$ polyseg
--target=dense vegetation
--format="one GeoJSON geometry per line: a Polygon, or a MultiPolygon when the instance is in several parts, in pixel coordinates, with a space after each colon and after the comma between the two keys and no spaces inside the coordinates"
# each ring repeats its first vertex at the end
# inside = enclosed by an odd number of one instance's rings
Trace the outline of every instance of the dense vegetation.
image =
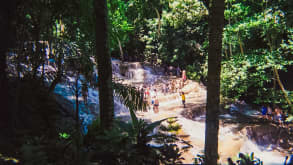
{"type": "MultiPolygon", "coordinates": [[[[69,164],[89,161],[107,164],[133,164],[134,157],[140,160],[137,164],[169,164],[180,163],[181,154],[176,146],[169,145],[178,138],[159,134],[154,137],[147,136],[158,123],[149,124],[136,118],[133,111],[145,108],[144,104],[139,100],[140,94],[131,87],[124,86],[116,82],[112,83],[110,57],[128,61],[138,61],[164,68],[170,66],[179,67],[186,70],[189,79],[200,81],[207,85],[208,74],[209,28],[209,18],[212,8],[209,0],[119,0],[103,1],[105,6],[92,0],[32,0],[26,1],[12,0],[7,4],[0,7],[1,14],[0,21],[1,28],[0,70],[1,108],[0,127],[2,131],[0,139],[0,164],[3,154],[15,156],[27,164],[69,164]],[[73,108],[61,107],[54,94],[54,90],[57,84],[68,82],[68,76],[77,78],[75,82],[70,84],[77,100],[82,94],[87,92],[87,85],[98,87],[108,93],[103,106],[108,108],[101,108],[101,119],[92,124],[87,135],[81,134],[79,116],[79,105],[78,100],[73,108]],[[132,112],[132,124],[122,122],[113,118],[113,88],[132,112]],[[93,64],[98,64],[100,77],[99,81],[104,81],[106,85],[102,86],[93,80],[95,68],[93,64]],[[162,147],[153,147],[146,144],[151,141],[152,137],[164,143],[162,147]],[[46,73],[44,66],[49,62],[54,63],[57,69],[46,73]],[[77,80],[81,81],[83,87],[79,89],[77,80]],[[105,56],[98,56],[102,49],[105,56]],[[69,123],[62,123],[65,117],[69,123]],[[130,92],[132,99],[127,98],[130,92]],[[77,109],[74,115],[72,109],[77,109]]],[[[225,0],[224,27],[222,42],[222,53],[220,89],[221,101],[224,104],[240,99],[257,106],[267,103],[273,106],[278,105],[289,113],[293,113],[293,108],[291,104],[293,100],[292,83],[285,73],[292,74],[293,40],[293,0],[263,0],[259,1],[251,0],[225,0]]]]}
{"type": "MultiPolygon", "coordinates": [[[[249,103],[253,103],[259,105],[265,103],[277,104],[288,110],[290,109],[284,95],[279,87],[274,69],[278,71],[289,71],[291,74],[292,54],[292,13],[292,1],[248,1],[227,0],[225,12],[225,27],[223,37],[223,54],[221,84],[221,93],[223,97],[235,99],[246,99],[249,103]]],[[[208,12],[205,5],[201,1],[193,0],[183,0],[179,1],[160,2],[153,4],[151,8],[146,8],[141,11],[136,11],[142,14],[147,13],[152,13],[142,20],[138,17],[131,24],[134,28],[131,33],[129,41],[125,43],[125,48],[129,55],[143,61],[148,61],[160,65],[168,65],[179,66],[186,69],[189,78],[206,82],[207,76],[207,53],[208,43],[207,26],[208,12]],[[152,10],[157,12],[143,11],[145,10],[152,10]]],[[[134,6],[130,3],[127,13],[132,13],[132,10],[138,10],[139,6],[134,6]]],[[[287,91],[291,102],[292,96],[291,91],[287,91]]],[[[283,76],[281,80],[286,82],[287,76],[283,76]]],[[[289,83],[285,83],[287,88],[292,89],[289,83]]]]}

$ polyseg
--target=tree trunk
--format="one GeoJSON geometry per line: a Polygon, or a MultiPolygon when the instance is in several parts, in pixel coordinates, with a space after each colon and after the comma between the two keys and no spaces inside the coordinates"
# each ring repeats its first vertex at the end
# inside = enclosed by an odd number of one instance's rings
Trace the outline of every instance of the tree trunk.
{"type": "MultiPolygon", "coordinates": [[[[11,120],[11,112],[8,107],[9,105],[8,100],[9,102],[8,95],[8,83],[6,69],[7,68],[6,61],[6,51],[2,49],[0,52],[0,91],[1,108],[0,109],[1,109],[0,114],[1,112],[0,119],[0,129],[2,130],[7,129],[7,130],[11,128],[12,125],[11,120]]],[[[5,37],[0,37],[3,38],[7,38],[5,37]]],[[[1,43],[3,43],[2,41],[1,43]]]]}
{"type": "Polygon", "coordinates": [[[276,74],[274,74],[279,85],[282,91],[287,102],[288,103],[291,110],[292,111],[293,111],[292,106],[292,104],[286,91],[281,81],[279,76],[278,71],[275,66],[274,69],[274,73],[276,74]]]}
{"type": "Polygon", "coordinates": [[[157,9],[156,7],[155,9],[158,19],[159,23],[158,21],[158,28],[157,33],[159,37],[160,35],[161,21],[160,14],[158,10],[157,9]]]}
{"type": "Polygon", "coordinates": [[[209,37],[208,60],[208,76],[207,99],[206,121],[205,140],[205,156],[206,164],[211,165],[217,165],[218,153],[218,139],[219,121],[218,117],[219,113],[220,93],[220,80],[221,64],[222,42],[222,37],[224,22],[224,0],[214,0],[210,9],[209,24],[209,37]]]}
{"type": "MultiPolygon", "coordinates": [[[[240,47],[242,57],[243,55],[244,57],[244,52],[241,39],[240,38],[239,34],[237,34],[238,38],[238,42],[240,47]]],[[[231,57],[232,57],[232,56],[231,55],[231,57]]]]}
{"type": "Polygon", "coordinates": [[[57,73],[56,77],[52,82],[50,86],[48,91],[49,93],[53,92],[57,84],[61,81],[63,74],[63,66],[62,61],[64,57],[63,53],[60,53],[59,51],[57,62],[56,60],[57,66],[57,73]]]}
{"type": "Polygon", "coordinates": [[[124,55],[121,43],[119,37],[117,37],[117,39],[120,51],[121,60],[124,61],[125,59],[124,60],[124,55]]]}
{"type": "Polygon", "coordinates": [[[99,96],[100,112],[101,126],[103,130],[107,130],[111,129],[113,123],[114,115],[114,102],[113,98],[112,75],[112,70],[111,61],[108,44],[108,36],[107,13],[107,0],[96,0],[95,3],[96,25],[96,55],[98,67],[98,78],[99,96]]]}
{"type": "Polygon", "coordinates": [[[16,4],[17,6],[16,0],[12,0],[8,1],[4,4],[0,5],[0,44],[0,98],[1,103],[0,114],[0,129],[2,133],[7,135],[11,133],[12,133],[13,128],[12,121],[12,116],[9,97],[8,83],[7,70],[7,58],[6,53],[8,53],[9,49],[10,48],[14,47],[16,42],[16,27],[14,23],[16,14],[16,4]]]}
{"type": "Polygon", "coordinates": [[[79,74],[77,74],[75,82],[75,96],[76,112],[75,111],[76,119],[76,133],[77,131],[76,138],[76,164],[80,165],[78,164],[82,163],[79,161],[81,160],[80,157],[80,152],[81,144],[80,140],[81,138],[80,129],[79,110],[79,88],[78,86],[79,74]]]}

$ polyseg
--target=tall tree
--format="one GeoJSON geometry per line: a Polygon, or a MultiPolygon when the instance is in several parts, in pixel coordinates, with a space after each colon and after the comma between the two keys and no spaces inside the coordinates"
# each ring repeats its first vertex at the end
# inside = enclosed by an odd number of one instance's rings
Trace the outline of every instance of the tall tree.
{"type": "Polygon", "coordinates": [[[114,117],[114,102],[113,95],[112,76],[112,72],[111,59],[109,50],[108,39],[108,32],[107,9],[107,0],[96,0],[95,3],[96,25],[96,56],[98,67],[98,80],[99,94],[100,116],[101,125],[102,129],[106,130],[111,129],[114,117]]]}
{"type": "Polygon", "coordinates": [[[0,36],[1,34],[0,44],[0,96],[1,106],[0,111],[1,115],[0,116],[0,128],[2,131],[5,130],[11,131],[12,123],[12,114],[9,107],[8,88],[7,67],[7,54],[9,50],[9,48],[11,48],[16,45],[15,44],[16,30],[15,26],[15,22],[16,8],[17,4],[16,0],[12,0],[0,6],[0,36]]]}
{"type": "Polygon", "coordinates": [[[209,37],[208,60],[208,76],[207,99],[206,123],[205,140],[205,152],[206,164],[211,165],[217,165],[218,153],[218,139],[219,121],[218,116],[219,112],[220,94],[220,82],[221,64],[222,42],[222,38],[224,22],[224,0],[213,0],[211,7],[209,11],[209,37]]]}

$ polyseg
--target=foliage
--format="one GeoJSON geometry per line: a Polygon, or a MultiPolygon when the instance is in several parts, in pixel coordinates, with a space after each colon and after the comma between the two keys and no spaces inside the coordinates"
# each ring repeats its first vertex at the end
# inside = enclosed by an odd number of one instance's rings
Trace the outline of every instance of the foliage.
{"type": "Polygon", "coordinates": [[[101,161],[102,163],[121,164],[137,164],[135,163],[144,164],[159,164],[159,161],[164,162],[178,162],[180,157],[179,151],[176,147],[171,145],[166,142],[164,142],[162,146],[158,147],[152,146],[148,144],[155,139],[170,139],[170,137],[165,136],[162,134],[153,133],[155,127],[159,126],[163,120],[148,124],[143,120],[137,118],[134,111],[130,110],[132,119],[132,123],[125,123],[116,119],[113,129],[109,131],[103,133],[101,132],[99,121],[95,121],[91,127],[90,125],[89,131],[85,138],[85,144],[91,147],[91,151],[93,156],[91,157],[92,161],[101,161]]]}
{"type": "Polygon", "coordinates": [[[273,82],[275,78],[273,72],[273,68],[275,67],[280,70],[286,70],[287,66],[292,65],[292,61],[291,54],[288,50],[290,49],[291,27],[286,24],[287,10],[280,4],[276,6],[272,3],[265,2],[267,1],[255,3],[251,1],[241,2],[229,0],[225,14],[225,18],[229,20],[229,24],[226,25],[224,33],[224,52],[222,65],[221,90],[222,95],[234,99],[244,99],[250,103],[259,104],[267,103],[284,105],[285,100],[278,89],[274,87],[273,82]]]}
{"type": "Polygon", "coordinates": [[[110,40],[109,38],[110,44],[110,50],[113,51],[116,49],[119,49],[119,41],[121,45],[123,48],[124,46],[124,45],[129,39],[129,33],[131,33],[133,29],[133,27],[130,22],[128,17],[126,15],[128,9],[129,3],[122,0],[113,0],[115,1],[110,1],[108,2],[108,6],[110,29],[109,34],[110,32],[110,40]]]}
{"type": "Polygon", "coordinates": [[[171,124],[176,122],[176,118],[168,118],[167,121],[167,123],[171,124]]]}
{"type": "Polygon", "coordinates": [[[205,164],[205,160],[204,155],[197,154],[197,155],[194,159],[194,164],[197,165],[204,165],[205,164]]]}
{"type": "MultiPolygon", "coordinates": [[[[188,65],[193,66],[192,72],[196,71],[200,71],[200,63],[204,62],[203,50],[200,48],[204,40],[207,27],[206,29],[207,12],[203,5],[198,0],[185,1],[181,0],[175,1],[169,1],[158,1],[157,3],[153,2],[150,4],[146,4],[142,1],[135,1],[130,4],[129,12],[134,11],[139,14],[138,15],[134,22],[135,27],[134,34],[130,36],[130,41],[128,45],[132,47],[133,50],[128,50],[130,56],[138,56],[132,58],[142,61],[151,62],[152,64],[173,65],[178,65],[182,68],[184,68],[188,65]],[[142,7],[142,5],[147,6],[151,6],[151,8],[142,7]],[[144,15],[147,19],[141,19],[144,15]]],[[[199,76],[192,76],[196,78],[201,77],[199,76]]],[[[133,14],[129,17],[132,18],[133,14]]]]}
{"type": "Polygon", "coordinates": [[[200,2],[195,0],[193,1],[169,1],[169,10],[164,10],[161,15],[161,19],[155,18],[148,20],[147,27],[149,32],[141,37],[142,41],[146,42],[146,48],[144,51],[145,57],[146,55],[146,60],[154,58],[160,59],[160,61],[153,61],[156,63],[160,62],[164,64],[178,65],[182,68],[186,68],[184,66],[190,65],[195,67],[194,69],[199,72],[200,65],[196,65],[195,60],[199,64],[203,62],[203,56],[202,52],[201,47],[205,33],[204,29],[205,29],[207,24],[205,24],[206,18],[206,11],[200,2]],[[160,30],[160,34],[158,36],[157,30],[160,30]],[[158,29],[159,22],[160,24],[161,22],[160,29],[158,29]]]}
{"type": "MultiPolygon", "coordinates": [[[[285,7],[290,1],[284,1],[284,4],[280,4],[269,1],[253,2],[255,1],[244,1],[227,0],[225,13],[225,17],[228,22],[225,28],[223,43],[224,49],[222,79],[222,96],[229,97],[235,99],[239,99],[251,98],[250,102],[261,104],[270,100],[283,100],[276,90],[272,88],[273,75],[271,71],[274,66],[281,70],[286,70],[286,67],[292,64],[292,42],[292,25],[287,23],[290,16],[290,8],[285,7]],[[275,98],[264,98],[267,96],[275,96],[275,98]]],[[[177,65],[187,70],[187,75],[190,79],[201,80],[206,80],[207,72],[207,58],[206,53],[208,45],[206,34],[207,34],[207,11],[202,3],[194,0],[188,1],[176,0],[147,4],[142,1],[129,1],[126,15],[129,19],[129,22],[135,25],[129,41],[125,46],[132,56],[137,56],[138,60],[144,60],[155,64],[170,65],[177,65]],[[142,6],[151,6],[149,9],[142,6]],[[131,45],[131,49],[126,47],[131,45]],[[156,8],[159,14],[156,14],[156,8]]]]}
{"type": "Polygon", "coordinates": [[[126,107],[133,111],[140,110],[146,110],[147,106],[145,102],[144,102],[142,98],[143,93],[142,93],[136,89],[134,87],[123,84],[122,85],[119,81],[115,81],[115,79],[113,83],[114,92],[114,96],[117,96],[126,107]]]}
{"type": "Polygon", "coordinates": [[[237,160],[237,163],[245,165],[263,165],[263,163],[259,158],[255,158],[254,155],[253,151],[250,155],[248,154],[239,153],[239,158],[241,159],[237,160]]]}
{"type": "Polygon", "coordinates": [[[71,136],[69,134],[65,133],[59,133],[59,137],[62,138],[67,139],[71,136]]]}
{"type": "Polygon", "coordinates": [[[25,165],[32,165],[37,164],[44,165],[48,163],[48,158],[47,154],[41,149],[45,146],[44,145],[40,143],[43,141],[42,138],[35,137],[33,138],[28,140],[27,143],[22,146],[21,150],[20,150],[23,155],[24,161],[23,159],[25,165]]]}
{"type": "MultiPolygon", "coordinates": [[[[38,88],[46,89],[48,85],[54,89],[54,85],[60,82],[67,76],[77,72],[83,75],[83,90],[87,89],[87,85],[91,80],[95,61],[91,59],[95,53],[95,21],[93,0],[53,0],[47,1],[32,0],[18,2],[16,25],[17,33],[17,47],[8,53],[9,78],[18,80],[11,82],[11,95],[16,105],[13,111],[16,122],[15,129],[36,127],[21,142],[20,156],[25,164],[50,164],[57,159],[59,164],[70,164],[74,159],[74,155],[78,152],[73,142],[77,136],[71,120],[66,117],[66,121],[60,121],[58,107],[51,99],[47,91],[38,88]],[[49,59],[53,69],[45,73],[45,65],[49,59]]],[[[221,85],[221,94],[225,97],[232,99],[243,99],[255,104],[269,103],[278,105],[285,109],[289,109],[282,93],[274,82],[273,67],[285,72],[292,64],[293,40],[292,15],[292,0],[273,1],[269,0],[260,1],[248,0],[226,0],[226,7],[225,14],[226,24],[223,36],[223,55],[221,85]]],[[[207,74],[207,50],[209,43],[207,39],[208,31],[207,25],[208,13],[206,1],[186,0],[147,1],[143,0],[110,0],[108,4],[109,41],[112,54],[117,57],[120,49],[127,53],[136,60],[164,66],[171,65],[186,69],[188,78],[196,80],[206,80],[207,74]]],[[[99,121],[95,121],[84,142],[88,144],[81,148],[81,154],[86,162],[88,156],[94,161],[100,162],[106,158],[111,157],[114,163],[143,163],[147,164],[154,163],[175,164],[180,161],[180,153],[178,147],[172,143],[178,139],[153,132],[155,127],[163,121],[149,124],[136,118],[134,111],[147,109],[142,99],[142,94],[134,88],[120,83],[114,83],[115,93],[130,110],[132,119],[132,125],[117,120],[113,130],[104,133],[100,132],[99,121]],[[163,142],[163,146],[151,146],[150,144],[154,139],[163,142]]],[[[179,129],[179,124],[172,125],[173,119],[166,119],[170,124],[167,129],[172,130],[179,129]]],[[[292,101],[293,97],[292,91],[286,91],[292,101]]]]}
{"type": "MultiPolygon", "coordinates": [[[[248,103],[261,104],[273,99],[273,104],[284,105],[285,100],[278,90],[273,88],[273,84],[274,76],[272,70],[275,67],[280,70],[286,71],[286,68],[292,64],[292,23],[289,21],[292,16],[292,5],[289,7],[292,2],[285,0],[280,3],[272,1],[260,1],[256,2],[251,0],[244,1],[234,0],[226,0],[226,7],[225,14],[226,23],[223,36],[223,66],[221,84],[221,92],[224,97],[228,97],[234,99],[247,99],[248,103]]],[[[168,65],[179,66],[187,70],[187,74],[188,78],[196,80],[206,81],[207,73],[207,50],[208,46],[207,35],[207,14],[208,14],[206,1],[188,0],[175,0],[152,2],[148,5],[143,1],[137,0],[129,1],[126,16],[133,27],[133,31],[125,45],[128,52],[134,59],[164,66],[168,65]],[[150,9],[145,7],[150,5],[150,9]]]]}
{"type": "MultiPolygon", "coordinates": [[[[239,158],[236,162],[238,163],[236,164],[242,165],[263,165],[263,163],[260,159],[255,157],[253,151],[250,155],[248,154],[239,153],[239,158]]],[[[198,154],[194,160],[194,164],[197,165],[205,165],[205,156],[203,155],[198,154]]],[[[229,159],[228,157],[229,163],[228,161],[229,165],[231,165],[235,164],[230,157],[229,159]]]]}
{"type": "Polygon", "coordinates": [[[181,129],[181,125],[178,123],[175,122],[177,121],[176,118],[168,118],[167,121],[168,125],[166,126],[163,125],[159,128],[163,131],[173,132],[177,132],[181,129]]]}

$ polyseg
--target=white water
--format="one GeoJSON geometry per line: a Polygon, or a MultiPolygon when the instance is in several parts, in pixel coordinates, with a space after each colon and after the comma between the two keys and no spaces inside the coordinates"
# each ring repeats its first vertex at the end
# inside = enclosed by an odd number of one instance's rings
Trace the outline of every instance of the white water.
{"type": "MultiPolygon", "coordinates": [[[[229,157],[237,156],[238,152],[249,154],[253,152],[256,157],[263,161],[264,165],[280,165],[283,163],[285,155],[276,151],[272,151],[268,149],[265,149],[261,146],[259,146],[249,139],[244,135],[237,133],[233,133],[232,130],[238,126],[234,125],[229,125],[224,127],[220,125],[219,134],[219,152],[223,154],[220,160],[222,163],[226,163],[226,159],[229,157]],[[234,154],[230,154],[230,152],[234,151],[234,154]],[[237,149],[238,146],[241,149],[237,149]]],[[[190,135],[190,139],[195,146],[195,147],[190,150],[195,155],[203,152],[205,137],[205,123],[203,122],[193,121],[179,116],[178,121],[182,127],[183,131],[187,134],[190,135]]]]}
{"type": "Polygon", "coordinates": [[[240,152],[247,153],[254,152],[254,155],[258,158],[263,161],[264,165],[282,165],[284,161],[284,155],[281,154],[277,152],[267,151],[268,150],[263,150],[259,149],[262,147],[257,146],[255,143],[250,140],[247,139],[243,145],[240,150],[240,152]]]}
{"type": "MultiPolygon", "coordinates": [[[[226,159],[229,157],[234,157],[234,162],[239,152],[251,154],[249,153],[253,152],[256,157],[263,161],[265,165],[279,165],[283,164],[284,159],[285,155],[277,151],[273,151],[269,149],[259,146],[249,139],[244,132],[234,131],[239,126],[236,124],[225,124],[225,126],[221,125],[219,131],[219,152],[222,157],[220,160],[222,163],[226,163],[226,159]]],[[[198,117],[196,120],[191,120],[187,119],[180,115],[179,110],[176,112],[171,110],[168,112],[164,111],[157,114],[153,114],[152,112],[148,112],[144,113],[144,118],[153,119],[158,120],[158,115],[164,116],[163,118],[167,117],[166,113],[172,114],[168,116],[177,116],[178,124],[182,125],[182,129],[185,134],[190,135],[189,139],[194,147],[189,150],[194,156],[197,154],[202,153],[204,148],[205,132],[205,124],[204,122],[205,116],[198,117]]],[[[180,97],[174,96],[167,100],[164,99],[164,102],[160,103],[160,107],[163,109],[170,109],[175,104],[180,105],[181,103],[180,97]]],[[[187,97],[199,97],[196,101],[203,103],[205,102],[206,94],[206,90],[203,88],[199,88],[195,93],[191,92],[187,97]]],[[[244,111],[243,113],[250,116],[256,116],[260,114],[257,110],[251,110],[249,111],[244,111]]],[[[235,119],[235,116],[231,116],[230,114],[220,115],[220,118],[235,119]]],[[[155,77],[154,81],[160,79],[160,76],[156,75],[149,77],[155,77]]],[[[184,90],[189,91],[188,87],[184,90]]],[[[190,88],[194,90],[192,85],[190,88]]],[[[150,71],[149,74],[153,74],[150,71]]],[[[163,82],[165,80],[160,80],[163,82]]],[[[151,84],[155,83],[153,81],[151,84]]]]}
{"type": "MultiPolygon", "coordinates": [[[[84,132],[86,133],[87,131],[87,126],[92,123],[92,121],[96,118],[99,113],[99,94],[98,90],[91,87],[89,87],[88,90],[87,105],[85,105],[84,100],[81,94],[80,93],[79,100],[79,115],[83,125],[84,132]]],[[[71,87],[74,86],[75,80],[75,78],[67,76],[67,80],[68,80],[67,84],[63,83],[61,83],[57,84],[54,91],[55,93],[60,95],[67,99],[69,101],[70,101],[74,108],[76,108],[75,105],[75,96],[74,89],[71,87]]],[[[117,97],[114,97],[114,108],[115,116],[117,117],[126,118],[130,116],[128,109],[125,107],[117,97]]],[[[78,84],[79,92],[81,92],[81,81],[78,81],[78,84]]],[[[81,75],[80,79],[84,78],[81,75]]]]}

